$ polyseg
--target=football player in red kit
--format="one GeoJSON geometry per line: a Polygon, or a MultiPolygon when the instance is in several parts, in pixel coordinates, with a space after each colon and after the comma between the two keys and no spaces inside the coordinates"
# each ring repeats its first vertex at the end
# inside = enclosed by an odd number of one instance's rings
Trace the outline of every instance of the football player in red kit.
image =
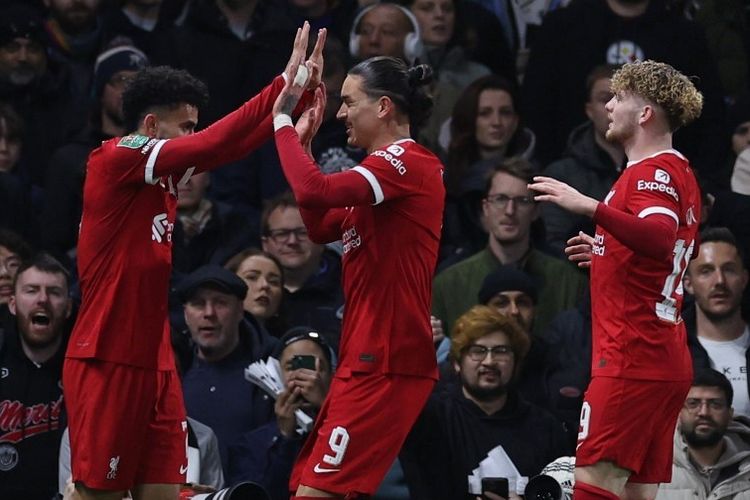
{"type": "Polygon", "coordinates": [[[610,120],[607,139],[622,144],[629,162],[603,202],[586,197],[565,184],[547,177],[536,177],[530,188],[540,193],[536,200],[553,202],[570,211],[592,217],[597,226],[594,237],[582,233],[568,241],[567,255],[582,267],[590,267],[593,330],[592,379],[584,399],[578,437],[574,499],[615,499],[623,495],[630,499],[654,499],[659,482],[669,482],[671,475],[673,427],[692,381],[691,361],[680,312],[683,298],[682,277],[696,248],[701,204],[700,190],[687,159],[672,147],[672,132],[699,117],[703,99],[690,80],[667,64],[649,61],[626,64],[613,76],[611,85],[614,96],[606,106],[610,120]]]}
{"type": "MultiPolygon", "coordinates": [[[[83,301],[66,353],[63,380],[69,420],[75,498],[122,498],[124,491],[131,490],[135,499],[176,499],[187,468],[185,410],[170,343],[167,302],[171,269],[171,239],[176,210],[178,186],[192,175],[240,159],[273,135],[271,108],[289,76],[304,60],[308,44],[309,24],[298,30],[286,70],[254,98],[201,132],[194,134],[199,108],[208,101],[206,86],[185,72],[166,67],[147,68],[139,72],[123,91],[123,112],[132,135],[106,141],[88,157],[78,249],[78,264],[83,301]]],[[[312,73],[310,85],[317,86],[322,68],[323,31],[307,64],[312,73]]]]}
{"type": "Polygon", "coordinates": [[[345,122],[349,145],[363,148],[370,154],[351,170],[330,175],[321,174],[310,154],[310,141],[319,126],[325,106],[325,88],[317,89],[313,106],[303,113],[295,128],[290,116],[302,88],[287,84],[273,109],[276,140],[284,172],[292,188],[311,239],[319,243],[343,240],[343,285],[346,298],[338,369],[326,400],[316,420],[315,427],[298,458],[289,486],[297,498],[322,497],[352,498],[373,494],[394,460],[433,387],[437,373],[430,323],[431,284],[438,251],[444,199],[443,167],[437,157],[412,139],[410,124],[422,119],[432,104],[422,88],[431,74],[428,66],[407,67],[402,61],[388,57],[376,57],[362,62],[349,71],[341,90],[342,104],[336,116],[345,122]]]}

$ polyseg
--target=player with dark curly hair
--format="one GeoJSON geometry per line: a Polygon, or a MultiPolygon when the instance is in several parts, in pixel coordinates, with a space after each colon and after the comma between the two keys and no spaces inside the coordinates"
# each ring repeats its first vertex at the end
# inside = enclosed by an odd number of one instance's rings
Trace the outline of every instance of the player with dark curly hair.
{"type": "MultiPolygon", "coordinates": [[[[195,173],[213,169],[245,156],[273,135],[271,109],[287,78],[303,63],[308,45],[309,23],[298,31],[285,73],[232,113],[194,135],[199,109],[208,102],[207,86],[183,71],[165,67],[143,68],[127,86],[123,96],[123,112],[132,134],[104,142],[88,159],[78,250],[78,265],[83,301],[69,344],[64,367],[64,395],[69,417],[74,498],[121,498],[128,489],[136,499],[175,500],[187,469],[185,410],[170,343],[167,301],[171,271],[171,240],[176,211],[178,186],[195,173]]],[[[322,49],[326,32],[322,29],[306,67],[311,71],[311,89],[318,86],[323,65],[322,49]]]]}
{"type": "Polygon", "coordinates": [[[703,98],[689,79],[667,64],[651,61],[628,63],[614,74],[611,85],[614,96],[606,106],[611,121],[605,138],[622,144],[629,162],[603,203],[583,195],[567,185],[549,177],[535,177],[529,188],[538,191],[537,201],[549,201],[575,213],[592,217],[597,226],[594,238],[583,233],[569,240],[566,252],[571,260],[591,269],[592,333],[592,378],[582,408],[577,447],[574,497],[578,500],[609,499],[654,499],[660,482],[670,482],[672,466],[672,438],[676,420],[692,381],[692,365],[680,312],[683,297],[682,278],[696,247],[701,205],[700,190],[687,159],[672,147],[672,133],[700,116],[703,98]]]}

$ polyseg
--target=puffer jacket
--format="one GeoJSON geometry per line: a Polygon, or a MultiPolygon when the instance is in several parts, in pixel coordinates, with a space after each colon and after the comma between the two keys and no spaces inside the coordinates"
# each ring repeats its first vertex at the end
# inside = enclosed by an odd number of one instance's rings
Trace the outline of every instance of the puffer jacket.
{"type": "Polygon", "coordinates": [[[750,500],[750,419],[739,415],[730,424],[724,438],[726,449],[715,466],[699,471],[689,457],[687,444],[683,440],[681,433],[677,430],[674,437],[674,456],[671,482],[660,485],[656,500],[750,500]],[[718,483],[712,489],[710,483],[711,472],[720,470],[718,483]]]}

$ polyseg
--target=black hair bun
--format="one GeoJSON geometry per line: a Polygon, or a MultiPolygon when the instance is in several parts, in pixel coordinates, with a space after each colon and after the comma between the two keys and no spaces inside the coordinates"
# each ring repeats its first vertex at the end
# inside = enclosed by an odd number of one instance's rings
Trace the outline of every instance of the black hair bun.
{"type": "Polygon", "coordinates": [[[409,85],[413,88],[415,88],[426,85],[432,82],[434,73],[432,67],[426,64],[419,64],[408,69],[408,77],[409,85]]]}

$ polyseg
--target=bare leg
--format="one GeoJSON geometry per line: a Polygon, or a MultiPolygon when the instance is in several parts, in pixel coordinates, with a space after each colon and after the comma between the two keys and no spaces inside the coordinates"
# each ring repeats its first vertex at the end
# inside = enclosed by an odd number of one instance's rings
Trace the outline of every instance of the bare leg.
{"type": "Polygon", "coordinates": [[[299,485],[298,490],[297,488],[296,496],[316,497],[327,498],[337,498],[342,499],[345,497],[303,485],[299,485]]]}
{"type": "Polygon", "coordinates": [[[636,483],[627,482],[624,493],[622,496],[623,500],[654,500],[658,491],[658,484],[636,483]]]}
{"type": "Polygon", "coordinates": [[[592,465],[577,467],[575,469],[575,481],[589,484],[608,491],[618,496],[622,495],[631,472],[616,465],[615,463],[607,461],[601,461],[592,465]]]}
{"type": "Polygon", "coordinates": [[[134,500],[177,500],[179,493],[179,484],[139,484],[134,487],[132,491],[134,500]]]}
{"type": "Polygon", "coordinates": [[[91,489],[79,482],[72,486],[69,484],[63,497],[64,500],[122,500],[125,495],[126,491],[110,491],[91,489]]]}

